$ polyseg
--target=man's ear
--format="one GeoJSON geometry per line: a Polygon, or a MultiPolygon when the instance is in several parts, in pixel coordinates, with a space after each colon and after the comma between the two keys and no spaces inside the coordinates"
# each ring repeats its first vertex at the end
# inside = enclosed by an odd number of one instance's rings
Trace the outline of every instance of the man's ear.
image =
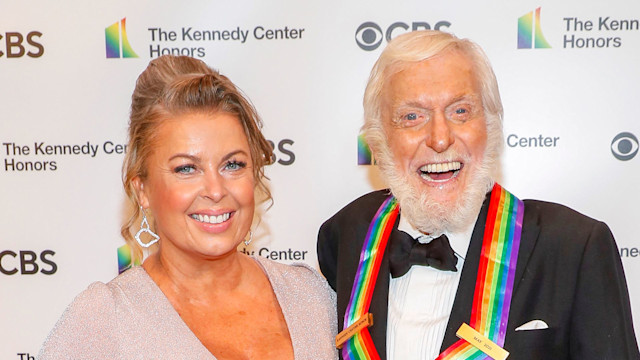
{"type": "Polygon", "coordinates": [[[132,183],[136,193],[139,203],[139,205],[146,209],[147,208],[149,207],[149,201],[147,196],[145,192],[145,189],[144,184],[142,180],[139,176],[137,176],[132,179],[132,183]]]}
{"type": "Polygon", "coordinates": [[[378,158],[379,150],[377,146],[374,146],[370,144],[368,144],[370,152],[371,152],[372,157],[376,164],[378,162],[378,158]]]}

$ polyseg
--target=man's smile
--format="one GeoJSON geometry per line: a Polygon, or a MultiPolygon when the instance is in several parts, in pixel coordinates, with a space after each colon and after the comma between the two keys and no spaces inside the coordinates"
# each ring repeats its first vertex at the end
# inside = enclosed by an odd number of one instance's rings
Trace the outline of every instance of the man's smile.
{"type": "Polygon", "coordinates": [[[418,173],[424,180],[434,182],[444,182],[454,178],[458,175],[463,166],[462,162],[456,161],[449,161],[451,162],[437,163],[431,163],[424,165],[420,167],[418,173]]]}

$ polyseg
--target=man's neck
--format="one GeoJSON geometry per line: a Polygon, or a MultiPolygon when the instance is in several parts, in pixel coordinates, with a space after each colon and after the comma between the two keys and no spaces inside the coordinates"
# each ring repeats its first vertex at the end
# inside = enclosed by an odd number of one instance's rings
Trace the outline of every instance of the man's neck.
{"type": "MultiPolygon", "coordinates": [[[[476,216],[476,221],[470,223],[463,231],[457,232],[452,232],[444,231],[444,233],[447,237],[455,253],[463,259],[465,258],[479,212],[476,216]]],[[[422,243],[426,243],[443,234],[426,234],[415,228],[406,217],[401,214],[398,226],[398,230],[403,231],[410,235],[422,243]]]]}

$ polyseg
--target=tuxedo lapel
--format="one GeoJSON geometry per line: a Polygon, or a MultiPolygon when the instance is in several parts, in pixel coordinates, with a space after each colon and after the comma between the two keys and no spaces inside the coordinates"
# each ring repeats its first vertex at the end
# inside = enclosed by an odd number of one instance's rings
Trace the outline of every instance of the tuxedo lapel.
{"type": "MultiPolygon", "coordinates": [[[[386,360],[386,338],[388,310],[388,301],[390,277],[389,263],[388,244],[382,259],[382,260],[373,294],[370,308],[370,312],[373,314],[374,324],[369,330],[374,344],[381,359],[386,360]]],[[[392,231],[389,236],[388,243],[392,241],[395,237],[400,236],[400,232],[397,229],[399,223],[400,215],[398,215],[392,231]]]]}
{"type": "Polygon", "coordinates": [[[462,323],[469,323],[471,316],[471,311],[476,283],[485,226],[488,211],[490,196],[490,192],[482,205],[477,221],[475,225],[467,252],[453,306],[441,348],[441,352],[459,340],[455,334],[462,323]]]}
{"type": "MultiPolygon", "coordinates": [[[[388,307],[389,279],[389,264],[388,253],[385,251],[380,267],[369,310],[373,315],[374,324],[369,329],[373,342],[382,360],[386,359],[386,338],[388,307]]],[[[398,231],[394,229],[391,233],[390,237],[398,231]]]]}
{"type": "Polygon", "coordinates": [[[514,281],[513,290],[514,295],[517,291],[520,280],[522,279],[530,257],[535,246],[540,231],[539,220],[535,211],[527,211],[527,207],[525,204],[525,212],[523,220],[520,246],[518,255],[518,259],[514,281]]]}
{"type": "MultiPolygon", "coordinates": [[[[349,247],[340,253],[349,257],[339,258],[338,264],[342,273],[347,275],[338,278],[338,288],[342,290],[338,292],[338,311],[339,331],[343,330],[344,315],[349,301],[363,245],[372,219],[382,203],[390,196],[388,192],[378,191],[374,196],[370,197],[369,202],[358,213],[362,220],[357,222],[350,242],[343,242],[342,245],[349,247]]],[[[371,300],[369,311],[373,316],[373,324],[369,329],[372,340],[381,359],[386,360],[386,337],[388,304],[389,282],[390,273],[389,268],[389,258],[386,250],[382,258],[371,300]]],[[[398,233],[397,227],[399,222],[399,215],[391,232],[389,240],[398,233]]]]}

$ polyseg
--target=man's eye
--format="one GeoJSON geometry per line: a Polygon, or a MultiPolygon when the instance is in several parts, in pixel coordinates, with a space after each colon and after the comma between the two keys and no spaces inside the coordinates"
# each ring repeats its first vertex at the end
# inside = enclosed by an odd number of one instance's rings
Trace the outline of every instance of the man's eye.
{"type": "Polygon", "coordinates": [[[408,113],[410,114],[406,114],[404,117],[405,120],[413,121],[418,119],[418,115],[415,113],[408,113]]]}
{"type": "Polygon", "coordinates": [[[465,106],[461,106],[463,107],[456,107],[451,109],[448,115],[449,120],[462,121],[466,121],[470,119],[473,115],[472,108],[465,106]]]}
{"type": "Polygon", "coordinates": [[[183,165],[176,167],[174,170],[176,173],[187,174],[193,173],[195,171],[195,167],[192,165],[183,165]]]}

